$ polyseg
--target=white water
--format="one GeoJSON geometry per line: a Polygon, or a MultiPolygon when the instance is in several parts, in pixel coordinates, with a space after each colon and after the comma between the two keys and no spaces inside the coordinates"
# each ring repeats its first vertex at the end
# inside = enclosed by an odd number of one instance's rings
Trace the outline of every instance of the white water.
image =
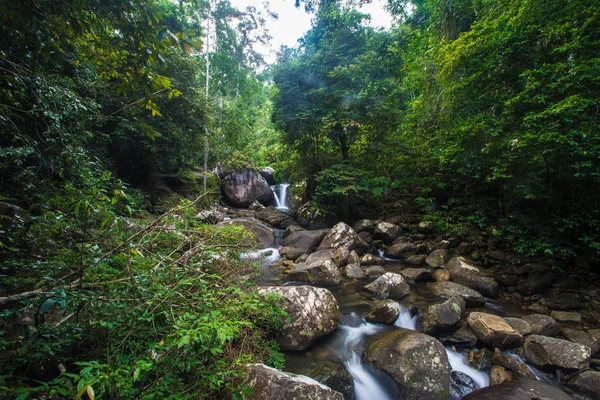
{"type": "Polygon", "coordinates": [[[377,251],[380,257],[384,258],[387,261],[394,262],[398,262],[402,260],[386,257],[384,255],[384,250],[382,249],[377,249],[377,251]]]}
{"type": "Polygon", "coordinates": [[[399,316],[394,325],[403,328],[413,330],[417,330],[416,323],[417,325],[417,315],[411,316],[410,310],[400,304],[400,312],[399,316]]]}
{"type": "Polygon", "coordinates": [[[449,362],[453,371],[457,371],[465,374],[472,378],[478,388],[486,387],[489,386],[489,376],[486,374],[470,366],[467,359],[466,355],[461,354],[450,349],[446,347],[446,352],[448,356],[449,362]]]}
{"type": "Polygon", "coordinates": [[[546,373],[530,365],[519,355],[513,350],[509,350],[504,352],[506,354],[516,359],[525,365],[526,365],[529,370],[535,375],[537,380],[540,381],[552,384],[556,384],[551,374],[546,373]]]}
{"type": "Polygon", "coordinates": [[[281,184],[270,187],[274,194],[276,205],[276,209],[284,211],[284,210],[288,210],[287,201],[287,190],[290,184],[281,184]]]}
{"type": "Polygon", "coordinates": [[[268,266],[275,261],[280,259],[281,257],[279,253],[278,248],[266,248],[255,251],[249,252],[244,252],[240,254],[240,260],[247,261],[260,262],[263,268],[268,266]]]}

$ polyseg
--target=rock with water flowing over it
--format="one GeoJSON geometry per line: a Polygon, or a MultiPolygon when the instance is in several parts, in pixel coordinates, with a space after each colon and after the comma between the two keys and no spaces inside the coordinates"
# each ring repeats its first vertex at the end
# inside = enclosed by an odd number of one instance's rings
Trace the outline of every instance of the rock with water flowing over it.
{"type": "Polygon", "coordinates": [[[352,251],[356,251],[358,255],[364,254],[369,248],[368,244],[364,242],[352,228],[344,223],[340,222],[334,226],[324,238],[318,248],[318,250],[331,250],[334,254],[335,258],[339,261],[342,266],[346,264],[349,256],[352,251]]]}
{"type": "Polygon", "coordinates": [[[523,337],[517,332],[502,318],[496,315],[478,312],[471,312],[467,318],[468,325],[482,343],[500,348],[519,347],[523,342],[523,337]]]}
{"type": "Polygon", "coordinates": [[[354,381],[350,373],[341,365],[334,362],[324,361],[320,361],[311,365],[305,375],[306,375],[328,387],[333,390],[342,394],[345,400],[355,400],[354,381]]]}
{"type": "Polygon", "coordinates": [[[274,201],[274,195],[266,180],[256,171],[251,169],[244,169],[242,170],[228,173],[222,179],[221,188],[225,202],[234,207],[245,208],[249,207],[255,200],[265,205],[271,205],[274,201]]]}
{"type": "Polygon", "coordinates": [[[512,381],[476,390],[463,398],[463,400],[496,400],[500,399],[513,400],[539,400],[543,399],[552,400],[572,400],[572,398],[557,387],[543,382],[525,378],[521,378],[512,381]]]}
{"type": "Polygon", "coordinates": [[[391,325],[397,320],[400,312],[400,306],[398,302],[390,299],[386,299],[379,302],[373,305],[370,311],[365,315],[365,319],[370,322],[375,323],[387,324],[391,325]]]}
{"type": "Polygon", "coordinates": [[[263,248],[267,248],[272,246],[275,240],[272,228],[257,219],[253,218],[234,218],[236,219],[227,220],[219,223],[218,226],[223,226],[234,225],[243,226],[254,235],[256,239],[258,244],[263,248]]]}
{"type": "Polygon", "coordinates": [[[442,267],[450,260],[451,254],[449,250],[445,249],[437,249],[432,252],[427,256],[426,261],[427,265],[434,268],[442,267]]]}
{"type": "Polygon", "coordinates": [[[576,390],[581,392],[589,396],[593,399],[600,399],[600,371],[587,370],[577,373],[575,376],[571,377],[567,383],[568,385],[576,390]]]}
{"type": "Polygon", "coordinates": [[[269,206],[258,212],[257,217],[270,225],[280,229],[285,229],[293,225],[297,225],[296,221],[283,211],[279,210],[272,206],[269,206]]]}
{"type": "Polygon", "coordinates": [[[466,395],[476,390],[477,386],[474,380],[469,376],[465,374],[458,371],[451,371],[450,392],[450,400],[460,400],[466,395]]]}
{"type": "Polygon", "coordinates": [[[248,366],[248,376],[244,383],[252,389],[251,393],[246,397],[250,400],[264,400],[266,399],[273,400],[308,399],[315,400],[344,400],[343,395],[316,381],[306,376],[293,374],[280,371],[262,364],[252,364],[248,366]]]}
{"type": "Polygon", "coordinates": [[[444,400],[448,398],[450,381],[450,367],[445,349],[439,341],[432,337],[415,331],[401,328],[396,328],[384,331],[368,337],[365,345],[363,358],[376,368],[386,372],[397,384],[405,400],[444,400]]]}
{"type": "Polygon", "coordinates": [[[402,234],[402,228],[397,225],[386,222],[381,222],[376,225],[374,232],[374,236],[373,234],[375,240],[381,240],[387,245],[389,245],[397,238],[402,234]]]}
{"type": "Polygon", "coordinates": [[[476,346],[478,339],[476,335],[472,332],[468,326],[463,326],[451,334],[447,334],[439,336],[438,339],[446,346],[463,347],[467,347],[471,348],[476,346]]]}
{"type": "Polygon", "coordinates": [[[421,326],[424,333],[429,334],[436,334],[450,328],[460,321],[462,315],[465,309],[466,304],[464,299],[459,296],[455,296],[440,304],[436,304],[428,307],[422,315],[421,326]]]}
{"type": "Polygon", "coordinates": [[[384,273],[384,274],[368,285],[363,288],[372,294],[377,298],[382,299],[390,298],[393,299],[400,299],[404,297],[408,294],[410,289],[408,284],[400,274],[392,273],[384,273]]]}
{"type": "Polygon", "coordinates": [[[498,296],[499,290],[499,286],[494,278],[484,275],[479,268],[470,264],[462,257],[455,257],[447,263],[446,268],[450,274],[450,280],[476,290],[485,296],[494,298],[498,296]]]}
{"type": "Polygon", "coordinates": [[[498,350],[493,353],[491,360],[492,364],[503,367],[504,369],[508,371],[513,378],[521,378],[523,377],[536,380],[535,374],[528,368],[526,364],[525,364],[515,357],[505,354],[498,350]]]}
{"type": "Polygon", "coordinates": [[[322,250],[310,255],[304,263],[296,264],[289,273],[289,279],[293,281],[307,282],[308,283],[320,286],[336,286],[340,284],[342,279],[339,269],[333,261],[333,253],[329,250],[322,250]]]}
{"type": "Polygon", "coordinates": [[[427,288],[438,297],[449,298],[456,296],[464,298],[468,307],[477,307],[485,304],[485,298],[477,291],[454,282],[446,281],[441,281],[439,282],[435,282],[427,283],[427,288]]]}
{"type": "Polygon", "coordinates": [[[420,282],[429,281],[433,279],[432,274],[430,270],[426,268],[406,268],[399,273],[408,281],[413,282],[420,282]]]}
{"type": "Polygon", "coordinates": [[[303,230],[291,233],[283,239],[279,244],[283,247],[278,251],[281,255],[286,257],[291,260],[296,260],[300,255],[312,253],[317,246],[318,246],[330,230],[325,229],[320,230],[303,230]]]}
{"type": "Polygon", "coordinates": [[[560,339],[538,335],[530,335],[525,340],[520,352],[525,360],[539,367],[556,367],[568,369],[582,369],[588,367],[591,354],[591,349],[587,346],[560,339]]]}
{"type": "Polygon", "coordinates": [[[408,242],[401,242],[388,247],[384,251],[384,255],[387,257],[397,259],[404,259],[414,255],[418,252],[417,246],[415,244],[408,242]]]}
{"type": "Polygon", "coordinates": [[[281,306],[288,313],[288,318],[278,333],[277,340],[283,350],[305,350],[318,338],[335,331],[340,320],[340,312],[337,301],[331,292],[326,289],[307,286],[285,286],[283,287],[263,287],[258,290],[258,294],[265,295],[272,293],[281,297],[281,306]]]}
{"type": "Polygon", "coordinates": [[[549,336],[556,336],[560,334],[560,330],[558,325],[556,321],[552,318],[548,316],[541,314],[533,314],[529,315],[526,315],[520,318],[528,323],[531,327],[531,333],[536,335],[549,336]]]}

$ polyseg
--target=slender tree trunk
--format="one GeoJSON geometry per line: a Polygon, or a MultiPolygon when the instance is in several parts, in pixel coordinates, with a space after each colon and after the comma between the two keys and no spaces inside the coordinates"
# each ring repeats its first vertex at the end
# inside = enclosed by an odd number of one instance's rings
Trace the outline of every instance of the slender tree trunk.
{"type": "MultiPolygon", "coordinates": [[[[208,105],[209,94],[210,76],[210,60],[209,53],[210,49],[211,9],[211,5],[209,0],[209,6],[207,18],[206,45],[205,59],[206,63],[206,69],[205,73],[206,77],[205,84],[205,94],[207,105],[208,105]]],[[[205,120],[204,151],[203,168],[204,172],[203,177],[203,191],[206,192],[207,190],[208,158],[209,154],[209,142],[208,140],[209,132],[207,124],[208,120],[205,120]]],[[[205,119],[208,117],[205,114],[205,119]]]]}

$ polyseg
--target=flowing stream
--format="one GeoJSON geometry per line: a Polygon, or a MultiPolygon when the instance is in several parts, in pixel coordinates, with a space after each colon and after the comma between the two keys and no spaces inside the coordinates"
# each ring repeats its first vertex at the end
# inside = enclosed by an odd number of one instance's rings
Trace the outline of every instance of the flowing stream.
{"type": "Polygon", "coordinates": [[[273,190],[276,205],[276,209],[284,211],[288,211],[287,198],[287,190],[290,185],[286,183],[275,185],[271,187],[272,192],[273,190]]]}

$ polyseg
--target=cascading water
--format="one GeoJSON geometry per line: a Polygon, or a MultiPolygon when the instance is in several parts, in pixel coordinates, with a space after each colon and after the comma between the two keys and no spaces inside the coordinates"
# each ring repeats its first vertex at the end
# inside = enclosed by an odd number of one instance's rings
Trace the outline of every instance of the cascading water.
{"type": "Polygon", "coordinates": [[[271,188],[274,194],[276,206],[275,208],[279,210],[286,211],[288,210],[287,201],[287,190],[290,185],[286,183],[272,186],[271,188]]]}
{"type": "Polygon", "coordinates": [[[412,316],[409,309],[401,305],[400,306],[400,312],[399,316],[394,325],[403,328],[413,330],[417,330],[417,315],[412,316]]]}
{"type": "Polygon", "coordinates": [[[462,373],[470,377],[474,381],[478,388],[486,387],[489,386],[489,376],[486,374],[470,366],[466,356],[450,349],[446,347],[446,353],[447,353],[449,362],[453,371],[457,371],[462,373]]]}

